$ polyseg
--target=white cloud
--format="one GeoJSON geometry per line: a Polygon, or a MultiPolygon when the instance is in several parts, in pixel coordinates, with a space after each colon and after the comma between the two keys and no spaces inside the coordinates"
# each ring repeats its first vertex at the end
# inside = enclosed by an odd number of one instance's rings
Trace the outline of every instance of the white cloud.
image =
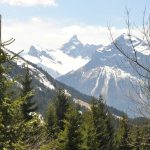
{"type": "Polygon", "coordinates": [[[52,6],[56,5],[56,0],[0,0],[0,3],[6,3],[10,5],[25,6],[32,6],[39,5],[48,6],[52,6]]]}
{"type": "MultiPolygon", "coordinates": [[[[11,48],[17,51],[24,49],[27,50],[29,49],[30,45],[39,45],[44,48],[51,49],[56,49],[61,47],[63,43],[67,42],[75,33],[78,36],[79,40],[85,44],[87,43],[92,44],[102,44],[106,45],[106,44],[110,43],[109,34],[107,27],[98,26],[82,25],[69,25],[63,26],[56,22],[52,20],[42,20],[39,18],[33,17],[30,21],[26,22],[8,21],[3,20],[3,36],[2,40],[4,41],[7,40],[12,37],[16,39],[16,41],[12,44],[11,48]]],[[[115,38],[117,36],[126,31],[124,29],[120,29],[112,28],[113,34],[115,38]]]]}

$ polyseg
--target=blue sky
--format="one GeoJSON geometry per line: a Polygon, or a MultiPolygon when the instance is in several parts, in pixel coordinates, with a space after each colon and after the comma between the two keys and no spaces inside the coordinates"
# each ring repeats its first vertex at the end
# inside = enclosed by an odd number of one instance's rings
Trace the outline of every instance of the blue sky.
{"type": "Polygon", "coordinates": [[[150,0],[41,0],[0,0],[0,12],[3,17],[3,25],[4,39],[12,37],[16,38],[16,42],[14,46],[15,49],[27,49],[32,44],[38,44],[43,47],[52,48],[56,48],[60,46],[64,42],[70,38],[73,34],[77,34],[80,40],[84,43],[88,42],[89,43],[102,44],[107,44],[109,41],[107,34],[107,24],[111,25],[114,29],[116,36],[125,31],[125,16],[126,18],[125,8],[131,9],[131,19],[136,25],[140,25],[142,18],[143,11],[146,5],[146,7],[149,12],[150,4],[150,0]]]}

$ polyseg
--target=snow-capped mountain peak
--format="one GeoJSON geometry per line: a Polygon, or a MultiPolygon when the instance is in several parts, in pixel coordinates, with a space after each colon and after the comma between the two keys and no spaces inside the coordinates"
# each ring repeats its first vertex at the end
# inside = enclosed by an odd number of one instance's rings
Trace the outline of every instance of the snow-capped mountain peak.
{"type": "Polygon", "coordinates": [[[51,75],[55,78],[61,75],[63,75],[71,71],[76,70],[84,65],[89,62],[94,52],[96,51],[97,47],[98,46],[92,45],[86,45],[84,46],[78,39],[76,35],[74,35],[68,42],[64,44],[60,50],[53,50],[43,49],[40,47],[34,46],[32,45],[29,50],[28,53],[24,53],[23,52],[22,57],[29,61],[33,60],[32,61],[32,63],[34,63],[38,66],[43,68],[45,70],[51,75]]]}
{"type": "Polygon", "coordinates": [[[39,57],[41,50],[42,49],[37,48],[37,47],[32,45],[29,50],[28,54],[35,57],[39,57]]]}
{"type": "Polygon", "coordinates": [[[70,39],[67,43],[63,44],[62,48],[57,50],[52,50],[44,49],[38,46],[31,46],[28,53],[24,53],[23,52],[22,57],[29,61],[33,61],[31,62],[34,63],[38,66],[43,68],[45,70],[52,76],[55,78],[65,74],[71,71],[77,70],[78,69],[83,66],[91,60],[92,56],[95,52],[97,48],[101,47],[101,45],[98,46],[94,45],[88,45],[90,44],[83,45],[79,40],[76,34],[74,36],[70,38],[70,39]]]}
{"type": "Polygon", "coordinates": [[[78,35],[74,35],[69,41],[69,43],[73,43],[71,44],[76,45],[82,44],[79,40],[77,36],[78,35]]]}
{"type": "MultiPolygon", "coordinates": [[[[58,80],[79,90],[83,93],[84,93],[98,97],[101,93],[107,101],[105,102],[109,105],[124,111],[128,111],[129,116],[132,112],[128,110],[129,108],[133,107],[133,110],[136,106],[131,102],[130,97],[130,93],[132,93],[132,95],[138,99],[136,93],[133,88],[133,84],[134,85],[136,86],[139,81],[138,75],[137,74],[130,64],[124,57],[120,52],[114,45],[112,42],[110,45],[103,47],[98,48],[95,52],[90,61],[84,66],[77,70],[60,77],[58,80]]],[[[137,51],[137,55],[144,64],[144,62],[149,62],[149,57],[140,52],[140,50],[144,50],[143,51],[147,49],[143,41],[135,37],[132,37],[132,43],[129,38],[126,34],[122,34],[122,35],[118,37],[115,41],[120,48],[121,48],[127,53],[131,56],[133,56],[133,51],[134,53],[133,47],[137,51]]]]}
{"type": "Polygon", "coordinates": [[[87,44],[83,45],[78,38],[77,35],[74,35],[69,41],[62,46],[60,50],[64,53],[72,57],[77,58],[77,57],[88,58],[90,59],[95,52],[97,48],[99,48],[103,46],[101,45],[93,45],[87,44]]]}
{"type": "Polygon", "coordinates": [[[83,44],[80,42],[77,36],[78,35],[74,35],[71,39],[70,37],[70,40],[61,47],[61,51],[70,56],[74,57],[78,57],[80,54],[79,50],[80,51],[82,51],[84,48],[83,44]]]}
{"type": "Polygon", "coordinates": [[[115,43],[119,44],[118,45],[118,46],[122,46],[123,47],[124,45],[133,46],[131,45],[136,46],[137,46],[144,43],[144,41],[140,39],[139,38],[134,36],[130,36],[124,33],[122,34],[117,38],[115,39],[115,43]]]}

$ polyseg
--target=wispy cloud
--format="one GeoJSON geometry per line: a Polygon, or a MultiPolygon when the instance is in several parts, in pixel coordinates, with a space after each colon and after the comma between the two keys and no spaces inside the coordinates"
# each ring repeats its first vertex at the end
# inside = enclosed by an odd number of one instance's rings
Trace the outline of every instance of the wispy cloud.
{"type": "Polygon", "coordinates": [[[11,5],[12,5],[16,6],[14,5],[19,6],[34,6],[38,5],[49,6],[55,6],[56,4],[56,0],[0,0],[0,3],[5,3],[11,5]]]}
{"type": "MultiPolygon", "coordinates": [[[[23,49],[27,50],[32,44],[39,45],[44,48],[52,49],[56,49],[61,47],[60,46],[67,41],[75,34],[76,34],[81,42],[85,44],[87,43],[92,44],[106,44],[110,43],[109,34],[108,28],[106,27],[99,26],[85,25],[67,25],[63,26],[53,20],[45,20],[38,18],[35,17],[33,18],[27,22],[8,21],[4,20],[3,27],[3,41],[7,40],[12,37],[16,39],[15,43],[14,44],[13,43],[11,48],[16,50],[18,51],[23,49]]],[[[124,29],[120,29],[112,28],[113,33],[115,38],[117,36],[126,31],[124,29]]]]}

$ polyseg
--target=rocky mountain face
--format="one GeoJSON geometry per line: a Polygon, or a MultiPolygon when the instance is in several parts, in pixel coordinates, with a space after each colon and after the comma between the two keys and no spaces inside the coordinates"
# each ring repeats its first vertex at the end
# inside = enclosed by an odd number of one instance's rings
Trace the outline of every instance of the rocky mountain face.
{"type": "MultiPolygon", "coordinates": [[[[56,94],[59,89],[63,89],[72,96],[73,99],[77,101],[79,99],[86,102],[90,101],[91,97],[81,93],[74,89],[56,80],[45,71],[43,69],[19,56],[18,56],[16,61],[12,61],[11,64],[7,64],[12,68],[10,72],[10,77],[13,78],[13,77],[17,78],[16,87],[17,85],[17,92],[19,95],[19,89],[22,88],[21,82],[23,79],[25,74],[25,70],[24,66],[28,66],[30,73],[32,77],[32,86],[35,92],[34,91],[34,96],[33,100],[34,100],[37,102],[38,106],[38,111],[43,114],[47,108],[48,102],[55,98],[56,94]]],[[[14,55],[16,54],[10,51],[9,50],[9,55],[14,55]]],[[[15,87],[14,89],[16,89],[15,87]]]]}
{"type": "MultiPolygon", "coordinates": [[[[129,115],[134,115],[135,104],[131,99],[139,100],[136,89],[132,88],[137,86],[139,81],[139,77],[131,65],[125,58],[116,48],[113,43],[107,46],[83,44],[81,43],[75,34],[67,43],[63,44],[61,48],[57,50],[53,50],[43,49],[39,47],[35,46],[31,46],[30,50],[22,55],[23,58],[33,63],[38,67],[40,67],[53,77],[67,85],[72,87],[81,92],[88,95],[97,97],[101,94],[105,99],[107,105],[112,106],[125,112],[128,112],[129,115]]],[[[144,63],[150,62],[149,56],[146,45],[140,38],[132,37],[133,44],[130,40],[124,33],[115,40],[115,41],[119,47],[124,49],[129,56],[132,56],[132,47],[134,46],[137,51],[137,56],[140,61],[144,63]]]]}
{"type": "MultiPolygon", "coordinates": [[[[17,57],[17,61],[12,61],[11,64],[11,68],[10,76],[11,78],[16,77],[17,77],[16,85],[17,89],[15,88],[13,89],[16,89],[18,94],[19,94],[19,92],[22,87],[21,82],[23,79],[25,72],[24,66],[27,65],[30,71],[30,73],[32,76],[32,86],[34,90],[34,96],[33,100],[36,101],[36,102],[38,106],[38,111],[43,114],[44,114],[47,108],[49,101],[53,100],[56,96],[57,91],[60,89],[64,89],[66,92],[66,94],[69,94],[72,98],[75,103],[79,103],[82,107],[86,107],[89,108],[89,102],[91,101],[92,97],[88,96],[85,94],[83,94],[69,86],[66,85],[56,80],[45,71],[43,69],[19,56],[17,57]]],[[[122,116],[124,113],[112,107],[108,107],[108,108],[113,115],[118,116],[122,116]]],[[[16,54],[10,51],[8,51],[9,55],[14,55],[16,54]]]]}
{"type": "Polygon", "coordinates": [[[61,48],[60,50],[66,54],[70,56],[75,58],[80,56],[81,57],[85,59],[86,58],[92,59],[91,58],[95,52],[96,50],[97,49],[103,46],[101,45],[90,45],[88,44],[84,45],[79,41],[77,36],[75,35],[68,41],[70,42],[65,43],[61,48]]]}
{"type": "MultiPolygon", "coordinates": [[[[112,106],[116,108],[124,111],[133,116],[134,115],[134,111],[136,107],[132,100],[130,99],[134,98],[134,99],[138,100],[139,97],[138,97],[136,89],[132,88],[135,87],[138,83],[139,79],[137,74],[130,64],[125,58],[116,48],[113,44],[108,45],[108,46],[97,49],[91,59],[87,64],[75,71],[70,72],[58,78],[58,80],[68,85],[69,85],[78,90],[89,95],[95,96],[97,97],[101,94],[105,98],[106,102],[107,105],[112,106]]],[[[145,43],[141,40],[137,38],[133,37],[133,44],[135,48],[138,52],[137,53],[138,58],[147,63],[149,61],[149,55],[143,53],[147,50],[146,49],[145,43]]],[[[117,45],[125,50],[128,55],[132,55],[131,51],[132,47],[132,46],[128,38],[125,34],[124,34],[119,37],[116,40],[117,45]]]]}

